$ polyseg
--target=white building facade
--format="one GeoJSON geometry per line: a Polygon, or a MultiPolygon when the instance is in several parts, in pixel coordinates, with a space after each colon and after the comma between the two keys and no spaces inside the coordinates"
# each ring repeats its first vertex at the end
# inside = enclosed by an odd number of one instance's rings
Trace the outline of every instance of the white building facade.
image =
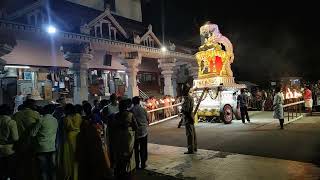
{"type": "Polygon", "coordinates": [[[99,10],[92,1],[70,0],[58,0],[51,2],[42,0],[34,2],[9,6],[0,21],[0,55],[2,67],[1,76],[1,88],[2,94],[0,101],[6,103],[10,101],[12,96],[20,92],[48,100],[53,100],[63,96],[71,98],[74,103],[78,103],[91,97],[108,96],[113,93],[130,97],[141,95],[142,91],[153,89],[165,95],[176,95],[175,84],[178,70],[182,65],[194,68],[194,55],[183,52],[177,52],[174,48],[165,52],[161,51],[162,44],[152,30],[152,25],[145,26],[142,22],[141,4],[139,0],[120,0],[110,5],[97,1],[96,3],[100,8],[101,4],[105,7],[104,11],[99,10]],[[48,33],[49,24],[55,28],[55,33],[48,33]],[[128,5],[132,6],[132,11],[125,11],[128,5]]]}

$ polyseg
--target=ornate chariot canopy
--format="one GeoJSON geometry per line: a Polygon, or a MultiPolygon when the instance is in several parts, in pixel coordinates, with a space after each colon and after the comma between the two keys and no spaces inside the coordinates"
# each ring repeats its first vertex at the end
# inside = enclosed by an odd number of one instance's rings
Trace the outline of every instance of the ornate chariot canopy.
{"type": "Polygon", "coordinates": [[[207,23],[200,28],[200,33],[202,41],[202,46],[199,47],[199,51],[196,55],[196,59],[199,67],[198,75],[199,79],[209,78],[216,77],[234,77],[231,68],[231,64],[234,58],[233,49],[232,45],[228,38],[227,38],[221,34],[216,24],[207,23]]]}

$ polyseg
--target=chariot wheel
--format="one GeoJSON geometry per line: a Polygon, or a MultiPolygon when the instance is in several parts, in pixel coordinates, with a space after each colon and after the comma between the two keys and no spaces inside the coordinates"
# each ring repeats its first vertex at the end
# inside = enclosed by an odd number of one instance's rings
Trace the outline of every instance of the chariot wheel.
{"type": "Polygon", "coordinates": [[[230,105],[226,105],[223,107],[222,118],[221,116],[222,121],[226,124],[230,124],[232,122],[233,116],[233,111],[231,106],[230,105]]]}

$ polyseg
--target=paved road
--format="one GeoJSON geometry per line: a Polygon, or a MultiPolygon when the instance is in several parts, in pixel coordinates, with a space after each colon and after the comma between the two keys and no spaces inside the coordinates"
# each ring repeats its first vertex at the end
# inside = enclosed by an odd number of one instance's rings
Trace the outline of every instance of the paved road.
{"type": "MultiPolygon", "coordinates": [[[[169,175],[172,178],[206,180],[284,180],[319,180],[320,174],[320,168],[312,163],[306,163],[294,161],[263,157],[216,151],[199,149],[197,153],[192,155],[187,155],[180,153],[187,150],[183,147],[170,146],[155,144],[149,144],[149,160],[147,169],[152,171],[169,175]]],[[[159,176],[155,176],[160,180],[169,177],[159,176]]]]}
{"type": "MultiPolygon", "coordinates": [[[[265,112],[251,116],[251,124],[242,124],[241,121],[234,121],[232,124],[226,125],[219,123],[200,123],[196,128],[198,140],[198,148],[226,152],[267,157],[305,162],[309,162],[320,165],[320,117],[305,117],[302,119],[285,126],[285,130],[279,130],[278,122],[269,118],[273,116],[271,112],[265,112]]],[[[150,133],[149,142],[159,144],[186,147],[186,142],[185,132],[184,128],[178,129],[176,126],[179,119],[175,119],[150,127],[150,133]]]]}

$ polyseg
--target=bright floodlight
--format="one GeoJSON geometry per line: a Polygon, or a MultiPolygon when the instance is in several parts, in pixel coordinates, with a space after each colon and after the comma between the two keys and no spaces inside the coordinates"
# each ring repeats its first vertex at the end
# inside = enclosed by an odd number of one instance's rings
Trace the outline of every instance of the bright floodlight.
{"type": "Polygon", "coordinates": [[[166,52],[167,50],[168,49],[164,46],[162,46],[161,49],[162,52],[166,52]]]}
{"type": "Polygon", "coordinates": [[[57,30],[56,29],[54,26],[50,25],[47,27],[47,32],[50,34],[55,34],[57,30]]]}

